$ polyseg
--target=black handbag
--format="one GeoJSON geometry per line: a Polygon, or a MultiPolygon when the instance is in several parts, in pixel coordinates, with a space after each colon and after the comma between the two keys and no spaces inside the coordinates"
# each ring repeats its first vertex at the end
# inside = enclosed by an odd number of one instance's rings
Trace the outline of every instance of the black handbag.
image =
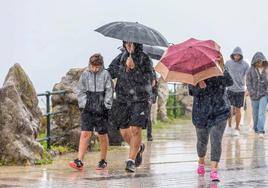
{"type": "Polygon", "coordinates": [[[88,91],[86,92],[87,98],[85,109],[88,112],[93,113],[98,115],[102,115],[105,111],[104,99],[105,97],[105,92],[92,92],[88,91]]]}

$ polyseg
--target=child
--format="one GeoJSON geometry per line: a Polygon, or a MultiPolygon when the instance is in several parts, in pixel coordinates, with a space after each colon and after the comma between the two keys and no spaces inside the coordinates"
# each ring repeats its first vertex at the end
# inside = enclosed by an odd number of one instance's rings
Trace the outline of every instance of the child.
{"type": "Polygon", "coordinates": [[[89,58],[89,65],[88,69],[83,72],[80,78],[77,89],[78,91],[77,98],[78,96],[78,103],[81,114],[81,129],[82,129],[80,138],[79,149],[77,159],[69,163],[69,166],[78,170],[83,170],[83,159],[88,147],[89,140],[94,130],[98,133],[100,144],[100,160],[97,169],[101,170],[107,168],[107,163],[106,159],[109,142],[107,133],[108,116],[108,112],[112,105],[113,95],[113,87],[111,77],[108,71],[105,70],[104,67],[103,57],[99,54],[95,54],[89,58]]]}

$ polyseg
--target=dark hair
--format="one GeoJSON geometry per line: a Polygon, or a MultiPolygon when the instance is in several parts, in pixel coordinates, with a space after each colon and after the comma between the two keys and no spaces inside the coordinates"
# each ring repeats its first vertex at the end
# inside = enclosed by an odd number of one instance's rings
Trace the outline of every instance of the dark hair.
{"type": "Polygon", "coordinates": [[[94,54],[89,58],[89,64],[92,65],[96,65],[97,66],[105,64],[104,63],[102,55],[98,53],[94,54]]]}
{"type": "MultiPolygon", "coordinates": [[[[133,44],[135,48],[135,49],[134,53],[139,53],[143,51],[143,44],[137,43],[133,43],[133,44]]],[[[125,46],[127,42],[125,41],[123,41],[123,46],[127,52],[126,46],[125,46]]]]}

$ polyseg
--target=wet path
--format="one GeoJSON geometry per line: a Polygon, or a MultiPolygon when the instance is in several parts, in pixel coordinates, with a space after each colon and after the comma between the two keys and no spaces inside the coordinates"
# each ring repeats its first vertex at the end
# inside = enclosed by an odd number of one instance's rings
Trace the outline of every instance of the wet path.
{"type": "Polygon", "coordinates": [[[89,153],[85,161],[87,169],[82,172],[78,172],[71,169],[67,166],[68,162],[74,158],[76,154],[69,154],[58,157],[52,165],[31,167],[0,167],[0,188],[5,187],[63,187],[70,188],[99,187],[103,188],[110,187],[128,187],[132,188],[147,187],[230,187],[238,188],[243,187],[268,187],[268,170],[267,166],[268,158],[268,137],[264,139],[259,139],[253,134],[247,132],[246,127],[243,133],[239,138],[224,136],[223,150],[220,175],[222,181],[218,184],[210,183],[208,172],[204,178],[197,176],[195,172],[196,168],[195,133],[189,121],[182,125],[176,125],[171,128],[158,130],[154,137],[155,141],[150,143],[146,143],[146,148],[143,165],[139,168],[136,174],[127,174],[124,170],[125,165],[124,161],[127,157],[127,148],[121,148],[118,150],[114,150],[109,153],[109,171],[96,172],[94,167],[99,159],[97,153],[89,153]]]}

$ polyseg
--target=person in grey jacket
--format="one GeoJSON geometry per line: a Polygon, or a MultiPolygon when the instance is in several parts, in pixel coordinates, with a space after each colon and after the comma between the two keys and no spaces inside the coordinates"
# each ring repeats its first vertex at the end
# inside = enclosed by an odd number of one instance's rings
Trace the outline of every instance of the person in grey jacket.
{"type": "Polygon", "coordinates": [[[244,98],[246,90],[246,82],[245,84],[246,76],[247,72],[249,68],[249,64],[243,60],[243,55],[242,51],[240,47],[236,47],[231,55],[231,60],[227,61],[225,65],[225,66],[228,70],[233,80],[233,85],[227,88],[227,94],[232,107],[232,112],[228,122],[227,134],[231,134],[233,132],[232,129],[232,117],[235,113],[236,125],[234,133],[235,136],[239,136],[240,132],[241,113],[241,109],[244,105],[244,98]]]}
{"type": "Polygon", "coordinates": [[[78,94],[77,95],[79,108],[81,113],[81,126],[82,132],[81,132],[78,155],[77,159],[69,163],[71,167],[79,170],[83,170],[83,159],[88,147],[89,140],[94,130],[98,133],[100,144],[100,160],[98,164],[97,169],[104,169],[107,167],[107,163],[106,159],[109,142],[108,139],[108,133],[107,129],[108,121],[108,112],[111,108],[113,99],[113,86],[111,77],[108,71],[104,69],[104,65],[103,58],[100,54],[95,54],[89,58],[89,67],[82,74],[79,80],[77,90],[78,94]]]}
{"type": "Polygon", "coordinates": [[[257,134],[259,134],[260,139],[261,138],[263,137],[265,132],[264,129],[265,121],[266,117],[267,95],[268,86],[267,71],[267,61],[265,57],[262,52],[257,52],[253,57],[252,61],[252,65],[247,75],[247,86],[251,100],[252,104],[253,114],[254,129],[257,134]]]}

